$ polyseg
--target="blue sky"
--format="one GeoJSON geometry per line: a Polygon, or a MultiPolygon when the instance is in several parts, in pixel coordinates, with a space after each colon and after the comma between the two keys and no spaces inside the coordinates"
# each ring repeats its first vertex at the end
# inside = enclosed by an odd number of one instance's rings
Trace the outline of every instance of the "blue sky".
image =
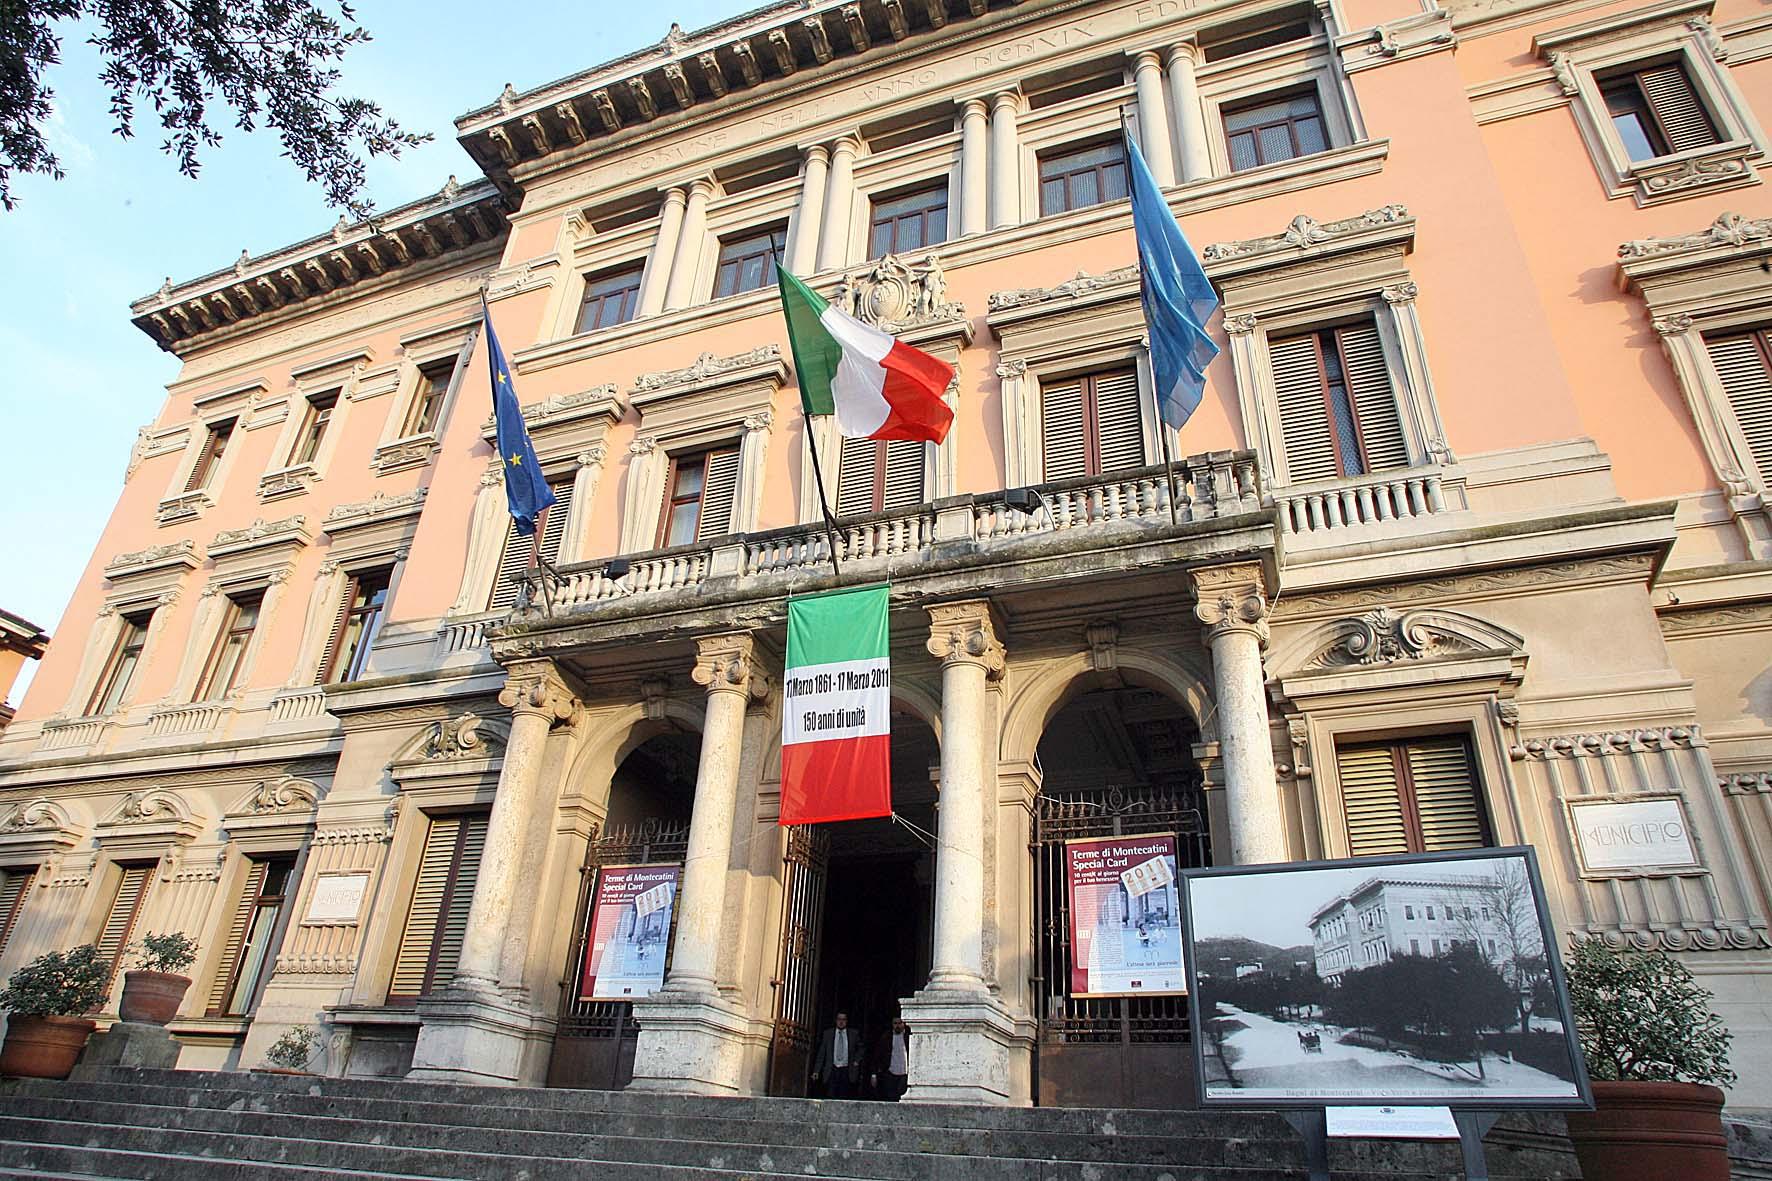
{"type": "MultiPolygon", "coordinates": [[[[338,215],[280,154],[274,135],[228,131],[232,120],[215,108],[225,142],[206,152],[199,180],[187,180],[157,148],[161,138],[145,110],[133,141],[113,136],[95,54],[78,25],[63,25],[62,63],[50,72],[58,109],[49,129],[67,179],[13,178],[18,208],[0,217],[0,357],[5,358],[4,428],[0,430],[0,492],[13,559],[0,565],[0,606],[54,631],[115,503],[136,429],[156,416],[179,364],[129,323],[128,302],[158,288],[165,276],[181,282],[231,263],[244,247],[255,255],[329,228],[338,215]]],[[[370,197],[383,209],[434,191],[453,173],[465,181],[477,171],[454,139],[453,118],[493,100],[508,80],[522,91],[663,39],[673,20],[689,31],[755,7],[761,0],[671,0],[656,10],[618,5],[493,5],[364,0],[356,5],[357,19],[375,38],[346,59],[340,92],[373,98],[409,129],[433,132],[437,140],[397,161],[370,165],[370,197]]],[[[19,702],[32,666],[11,697],[19,702]]]]}

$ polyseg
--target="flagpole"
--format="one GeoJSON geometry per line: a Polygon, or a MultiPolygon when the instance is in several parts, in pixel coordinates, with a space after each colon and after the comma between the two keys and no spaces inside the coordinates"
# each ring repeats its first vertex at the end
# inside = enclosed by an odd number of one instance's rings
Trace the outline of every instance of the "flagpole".
{"type": "MultiPolygon", "coordinates": [[[[1168,506],[1172,526],[1178,524],[1175,476],[1166,428],[1167,424],[1162,415],[1161,393],[1156,388],[1156,366],[1151,364],[1153,410],[1163,463],[1168,506]]],[[[1129,141],[1131,137],[1128,108],[1122,104],[1120,110],[1123,136],[1129,141]]],[[[1141,296],[1146,278],[1142,262],[1139,267],[1141,291],[1141,296]]],[[[1150,350],[1147,316],[1147,356],[1150,350]]],[[[1127,167],[1129,174],[1133,162],[1128,157],[1127,167]]],[[[1128,198],[1130,202],[1131,188],[1129,175],[1128,198]]]]}
{"type": "MultiPolygon", "coordinates": [[[[835,577],[841,579],[841,572],[835,527],[835,517],[830,507],[824,482],[815,431],[809,414],[805,413],[805,402],[802,396],[802,419],[807,438],[825,529],[830,558],[835,577]]],[[[782,267],[774,247],[773,234],[770,243],[770,259],[775,270],[779,272],[782,267]]]]}

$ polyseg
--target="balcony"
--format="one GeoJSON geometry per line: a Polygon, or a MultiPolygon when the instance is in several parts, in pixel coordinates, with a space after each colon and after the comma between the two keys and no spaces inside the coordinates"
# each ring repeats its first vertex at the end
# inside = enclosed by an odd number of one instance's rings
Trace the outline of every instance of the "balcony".
{"type": "Polygon", "coordinates": [[[1158,465],[1105,477],[1060,481],[1032,489],[951,497],[931,504],[840,522],[830,536],[818,522],[565,567],[548,587],[545,606],[537,588],[492,637],[495,642],[509,635],[513,652],[534,648],[534,640],[516,638],[557,627],[669,615],[682,624],[681,613],[826,588],[832,584],[831,546],[833,537],[845,585],[887,579],[916,598],[1014,591],[1140,576],[1153,567],[1179,568],[1274,553],[1275,529],[1272,505],[1264,505],[1255,453],[1225,451],[1177,460],[1172,484],[1158,465]]]}
{"type": "Polygon", "coordinates": [[[1393,470],[1297,486],[1275,492],[1272,501],[1278,509],[1279,523],[1288,537],[1302,537],[1369,526],[1383,526],[1467,509],[1464,475],[1458,470],[1435,466],[1393,470]]]}

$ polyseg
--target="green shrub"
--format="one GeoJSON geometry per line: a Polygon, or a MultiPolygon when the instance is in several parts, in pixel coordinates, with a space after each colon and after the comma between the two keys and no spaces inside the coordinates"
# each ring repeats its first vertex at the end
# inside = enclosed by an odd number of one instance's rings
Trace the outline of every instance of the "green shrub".
{"type": "Polygon", "coordinates": [[[317,1038],[315,1031],[307,1025],[293,1026],[284,1032],[282,1036],[267,1049],[264,1060],[267,1065],[292,1070],[305,1070],[312,1056],[317,1038]]]}
{"type": "Polygon", "coordinates": [[[1600,1081],[1688,1082],[1730,1086],[1737,1078],[1727,1064],[1731,1036],[1711,1007],[1712,995],[1696,982],[1685,966],[1664,952],[1616,952],[1597,939],[1587,939],[1576,947],[1568,967],[1569,991],[1579,1037],[1590,1075],[1600,1081]]]}
{"type": "Polygon", "coordinates": [[[81,1016],[98,1008],[106,998],[111,974],[111,963],[102,957],[94,945],[86,944],[65,952],[48,952],[16,970],[4,990],[0,990],[0,1008],[20,1016],[81,1016]]]}
{"type": "Polygon", "coordinates": [[[178,974],[195,962],[198,949],[197,942],[181,931],[159,934],[148,934],[130,948],[137,956],[139,970],[163,973],[178,974]]]}

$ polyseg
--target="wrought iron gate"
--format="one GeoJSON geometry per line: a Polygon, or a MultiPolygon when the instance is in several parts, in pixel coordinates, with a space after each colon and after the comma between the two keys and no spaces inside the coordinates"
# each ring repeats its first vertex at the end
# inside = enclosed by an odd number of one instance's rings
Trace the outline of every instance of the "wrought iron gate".
{"type": "MultiPolygon", "coordinates": [[[[684,862],[689,823],[669,823],[649,819],[637,825],[614,827],[591,836],[582,868],[573,928],[574,936],[562,988],[562,1005],[546,1082],[548,1086],[590,1089],[622,1089],[631,1080],[638,1027],[631,1016],[631,1001],[579,1000],[578,991],[590,945],[589,918],[599,868],[610,865],[684,862]]],[[[667,968],[672,935],[667,935],[667,968]]]]}
{"type": "Polygon", "coordinates": [[[1191,1034],[1186,996],[1084,998],[1070,995],[1070,931],[1063,842],[1074,839],[1174,832],[1181,869],[1212,864],[1203,790],[1195,785],[1107,789],[1037,796],[1033,840],[1036,965],[1034,988],[1041,1017],[1036,1067],[1038,1103],[1056,1106],[1180,1107],[1193,1105],[1191,1034]]]}
{"type": "Polygon", "coordinates": [[[790,827],[785,858],[784,905],[778,962],[774,980],[774,1021],[769,1070],[769,1095],[805,1097],[815,1029],[819,950],[822,934],[829,856],[829,834],[815,825],[790,827]]]}

